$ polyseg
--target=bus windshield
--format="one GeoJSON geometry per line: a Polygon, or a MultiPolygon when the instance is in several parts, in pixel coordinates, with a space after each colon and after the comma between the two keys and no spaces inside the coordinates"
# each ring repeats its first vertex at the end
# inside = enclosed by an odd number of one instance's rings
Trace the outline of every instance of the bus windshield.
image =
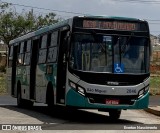
{"type": "Polygon", "coordinates": [[[70,64],[70,68],[82,71],[102,72],[113,73],[145,73],[149,72],[149,41],[148,39],[144,37],[126,36],[115,35],[89,34],[82,34],[78,33],[80,34],[74,34],[72,40],[71,45],[70,64]],[[116,71],[115,67],[119,67],[121,71],[116,71]]]}

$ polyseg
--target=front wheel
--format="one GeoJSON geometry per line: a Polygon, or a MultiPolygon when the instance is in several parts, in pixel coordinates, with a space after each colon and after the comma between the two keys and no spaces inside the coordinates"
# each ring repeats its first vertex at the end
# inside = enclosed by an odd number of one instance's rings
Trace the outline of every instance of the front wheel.
{"type": "Polygon", "coordinates": [[[114,120],[115,120],[119,119],[121,114],[121,110],[114,109],[114,110],[109,111],[109,117],[114,120]]]}

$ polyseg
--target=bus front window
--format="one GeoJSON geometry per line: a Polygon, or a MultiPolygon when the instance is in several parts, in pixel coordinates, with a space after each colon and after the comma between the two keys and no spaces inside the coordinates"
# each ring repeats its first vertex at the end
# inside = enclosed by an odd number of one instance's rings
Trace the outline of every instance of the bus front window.
{"type": "Polygon", "coordinates": [[[145,73],[149,71],[149,51],[148,42],[146,38],[142,37],[134,37],[131,36],[127,37],[118,37],[118,39],[116,43],[114,43],[114,63],[123,64],[124,68],[124,73],[145,73]]]}
{"type": "Polygon", "coordinates": [[[114,73],[114,65],[117,64],[122,64],[124,67],[123,73],[145,73],[149,71],[149,50],[148,43],[147,39],[143,37],[121,36],[111,36],[101,35],[81,34],[75,34],[72,40],[71,45],[70,67],[74,69],[84,71],[103,72],[114,73]]]}
{"type": "Polygon", "coordinates": [[[112,72],[112,51],[111,40],[111,36],[99,36],[95,39],[92,35],[76,34],[74,37],[72,44],[71,50],[70,65],[73,69],[75,69],[85,71],[106,72],[112,72]]]}

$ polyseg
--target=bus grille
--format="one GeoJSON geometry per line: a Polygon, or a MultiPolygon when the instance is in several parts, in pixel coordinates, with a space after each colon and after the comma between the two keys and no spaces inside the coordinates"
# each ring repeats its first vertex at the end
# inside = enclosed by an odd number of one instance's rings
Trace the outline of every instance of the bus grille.
{"type": "Polygon", "coordinates": [[[118,96],[104,95],[90,94],[86,94],[86,95],[88,98],[90,103],[107,104],[106,103],[107,98],[109,100],[119,100],[119,105],[133,105],[135,100],[138,98],[138,95],[130,96],[118,96]]]}

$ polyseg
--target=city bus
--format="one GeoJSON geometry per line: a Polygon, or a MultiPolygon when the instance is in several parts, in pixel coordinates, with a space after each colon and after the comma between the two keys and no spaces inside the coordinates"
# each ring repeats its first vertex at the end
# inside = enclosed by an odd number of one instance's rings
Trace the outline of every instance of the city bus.
{"type": "Polygon", "coordinates": [[[50,25],[27,34],[10,41],[9,46],[8,60],[7,81],[8,90],[9,94],[17,99],[17,104],[19,107],[32,106],[34,102],[46,103],[48,107],[63,106],[81,109],[96,109],[99,111],[109,112],[109,118],[118,119],[121,114],[121,110],[134,109],[143,109],[148,107],[149,95],[149,86],[150,74],[149,70],[151,50],[149,26],[147,21],[134,18],[120,17],[94,16],[76,16],[69,19],[50,25]]]}

